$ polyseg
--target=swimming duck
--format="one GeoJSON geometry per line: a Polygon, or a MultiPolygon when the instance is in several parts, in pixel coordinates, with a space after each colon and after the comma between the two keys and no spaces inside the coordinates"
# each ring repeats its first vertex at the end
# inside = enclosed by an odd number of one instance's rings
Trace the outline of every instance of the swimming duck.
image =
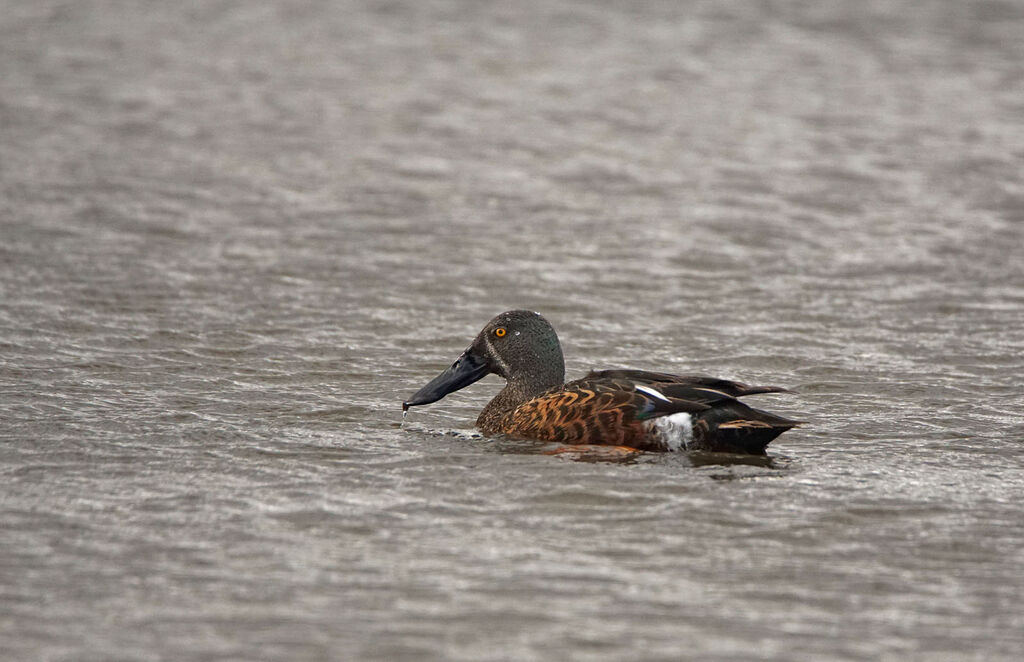
{"type": "Polygon", "coordinates": [[[505,379],[507,384],[483,409],[475,424],[483,433],[573,444],[616,445],[647,451],[696,450],[764,455],[766,446],[780,434],[800,423],[750,407],[736,399],[746,395],[787,392],[783,387],[755,386],[699,375],[686,376],[632,369],[598,370],[568,384],[564,380],[564,360],[559,340],[551,324],[538,313],[516,309],[497,315],[483,328],[466,351],[451,366],[402,403],[403,409],[432,403],[493,373],[505,379]]]}

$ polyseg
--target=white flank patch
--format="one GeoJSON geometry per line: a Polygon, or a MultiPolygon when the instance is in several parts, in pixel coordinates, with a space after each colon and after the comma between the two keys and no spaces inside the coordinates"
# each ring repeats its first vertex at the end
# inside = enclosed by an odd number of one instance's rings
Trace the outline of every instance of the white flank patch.
{"type": "Polygon", "coordinates": [[[657,399],[661,400],[665,402],[669,402],[671,401],[662,394],[656,390],[652,388],[640,385],[635,385],[635,389],[657,399]]]}
{"type": "Polygon", "coordinates": [[[656,418],[651,421],[653,435],[664,444],[669,451],[678,451],[687,447],[692,437],[692,416],[684,411],[670,415],[656,418]]]}

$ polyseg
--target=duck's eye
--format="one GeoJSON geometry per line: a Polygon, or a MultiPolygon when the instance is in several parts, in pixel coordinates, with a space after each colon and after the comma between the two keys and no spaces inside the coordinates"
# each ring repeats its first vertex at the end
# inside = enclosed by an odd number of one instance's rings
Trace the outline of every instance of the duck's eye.
{"type": "Polygon", "coordinates": [[[496,329],[495,328],[494,334],[498,337],[504,337],[507,333],[505,328],[500,327],[496,329]]]}

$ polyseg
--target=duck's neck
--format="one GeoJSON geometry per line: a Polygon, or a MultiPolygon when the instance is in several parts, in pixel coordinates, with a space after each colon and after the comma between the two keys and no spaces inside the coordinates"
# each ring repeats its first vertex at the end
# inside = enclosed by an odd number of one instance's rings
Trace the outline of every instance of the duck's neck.
{"type": "Polygon", "coordinates": [[[553,370],[544,376],[535,375],[528,379],[519,377],[508,380],[505,387],[488,403],[479,416],[476,423],[478,428],[485,433],[491,434],[501,432],[501,422],[505,415],[509,413],[525,402],[555,387],[560,386],[564,383],[564,368],[557,371],[553,370]]]}

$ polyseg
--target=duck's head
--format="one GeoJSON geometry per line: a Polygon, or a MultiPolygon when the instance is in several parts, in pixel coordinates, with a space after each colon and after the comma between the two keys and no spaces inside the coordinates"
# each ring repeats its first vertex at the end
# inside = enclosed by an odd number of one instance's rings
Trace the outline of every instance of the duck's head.
{"type": "Polygon", "coordinates": [[[544,390],[564,381],[564,362],[559,340],[552,326],[539,313],[523,310],[506,311],[495,317],[481,330],[467,350],[448,368],[403,403],[403,411],[413,406],[432,403],[479,380],[488,374],[497,374],[511,383],[521,384],[525,390],[544,390]]]}

